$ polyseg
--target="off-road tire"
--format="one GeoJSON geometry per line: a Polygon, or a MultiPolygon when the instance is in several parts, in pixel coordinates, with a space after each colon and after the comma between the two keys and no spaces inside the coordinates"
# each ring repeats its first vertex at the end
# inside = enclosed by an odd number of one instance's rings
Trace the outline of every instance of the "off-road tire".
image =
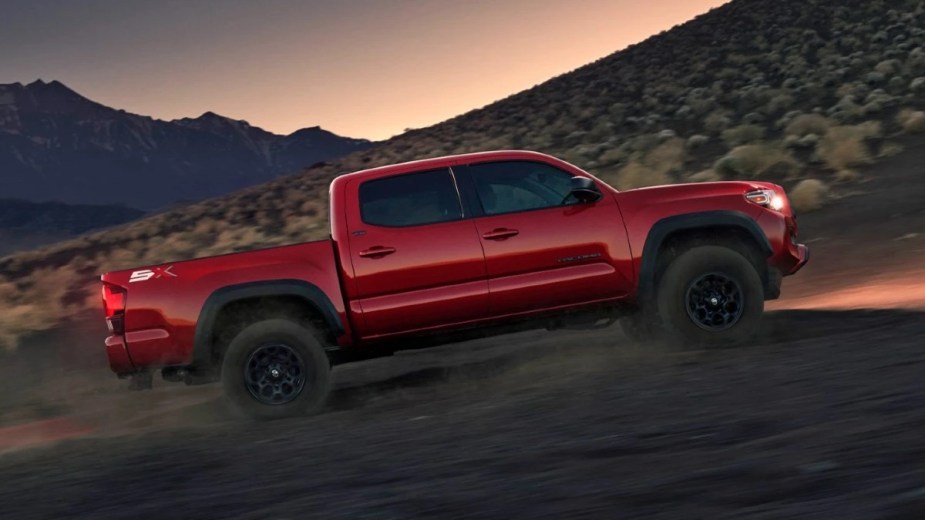
{"type": "Polygon", "coordinates": [[[330,388],[330,364],[327,354],[312,330],[301,324],[285,319],[268,319],[248,325],[234,337],[224,355],[221,376],[226,399],[233,410],[252,418],[266,420],[308,415],[318,412],[323,407],[330,388]],[[270,363],[279,358],[289,359],[289,363],[284,362],[279,379],[268,382],[270,363]],[[257,390],[256,378],[265,384],[259,388],[281,387],[273,383],[279,382],[286,391],[273,393],[278,402],[268,402],[272,399],[257,390]],[[259,372],[266,376],[260,380],[252,375],[259,372]],[[286,383],[297,380],[302,382],[297,385],[286,383]],[[290,370],[292,374],[299,374],[301,379],[291,377],[290,370]]]}
{"type": "Polygon", "coordinates": [[[681,253],[669,264],[659,283],[657,300],[659,317],[667,339],[671,342],[700,347],[731,346],[745,343],[756,334],[764,308],[764,295],[760,276],[752,264],[741,254],[729,248],[718,246],[698,246],[681,253]]]}

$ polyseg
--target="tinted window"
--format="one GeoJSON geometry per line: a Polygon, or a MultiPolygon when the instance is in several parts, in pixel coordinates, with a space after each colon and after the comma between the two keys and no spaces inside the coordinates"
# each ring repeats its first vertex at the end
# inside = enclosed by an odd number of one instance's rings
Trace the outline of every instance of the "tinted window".
{"type": "Polygon", "coordinates": [[[455,185],[448,170],[434,170],[425,172],[396,176],[364,182],[360,187],[359,192],[362,219],[365,223],[382,226],[397,227],[420,225],[462,219],[461,209],[455,185]]]}
{"type": "Polygon", "coordinates": [[[571,190],[571,181],[572,175],[548,164],[526,161],[510,161],[472,165],[469,169],[483,210],[488,215],[547,208],[576,202],[568,197],[571,190]]]}

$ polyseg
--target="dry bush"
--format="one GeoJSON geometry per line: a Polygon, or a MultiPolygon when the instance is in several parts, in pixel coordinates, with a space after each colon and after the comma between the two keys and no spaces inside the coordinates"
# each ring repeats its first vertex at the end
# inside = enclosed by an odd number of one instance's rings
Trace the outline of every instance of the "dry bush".
{"type": "Polygon", "coordinates": [[[47,268],[38,269],[27,276],[17,279],[16,283],[0,281],[0,348],[9,350],[16,349],[22,336],[32,332],[50,329],[56,325],[59,320],[83,309],[86,291],[91,283],[95,283],[98,279],[80,275],[69,265],[57,269],[47,268]],[[66,295],[75,300],[69,305],[65,299],[66,295]],[[36,300],[35,295],[41,295],[36,300]]]}
{"type": "Polygon", "coordinates": [[[620,163],[627,157],[627,153],[623,149],[616,147],[608,149],[598,157],[598,162],[603,165],[610,165],[620,163]]]}
{"type": "Polygon", "coordinates": [[[771,144],[752,144],[736,147],[715,163],[714,170],[719,174],[726,177],[745,177],[749,178],[760,177],[774,170],[789,175],[795,172],[799,166],[795,159],[782,147],[771,144]]]}
{"type": "Polygon", "coordinates": [[[903,130],[908,133],[921,133],[925,132],[925,112],[908,109],[903,109],[898,113],[896,120],[903,130]]]}
{"type": "Polygon", "coordinates": [[[813,211],[822,207],[828,194],[828,186],[823,182],[816,179],[805,179],[796,184],[788,194],[792,205],[798,213],[803,213],[813,211]]]}
{"type": "Polygon", "coordinates": [[[618,171],[613,183],[615,187],[621,190],[626,190],[645,187],[669,184],[673,183],[673,179],[664,171],[647,166],[636,160],[634,160],[618,171]]]}
{"type": "Polygon", "coordinates": [[[674,182],[671,174],[680,170],[683,166],[686,156],[686,144],[684,139],[678,138],[671,138],[653,147],[647,152],[638,152],[635,158],[614,174],[604,173],[605,181],[609,176],[615,187],[622,190],[668,184],[674,182]]]}
{"type": "Polygon", "coordinates": [[[710,182],[721,181],[722,179],[718,173],[713,169],[708,169],[692,174],[687,177],[687,182],[710,182]]]}
{"type": "Polygon", "coordinates": [[[704,129],[710,134],[717,135],[727,129],[731,124],[731,120],[727,112],[723,111],[716,111],[711,113],[704,118],[704,129]]]}
{"type": "Polygon", "coordinates": [[[905,148],[902,144],[890,141],[882,144],[878,153],[878,158],[885,158],[894,156],[899,154],[903,152],[905,148]]]}
{"type": "Polygon", "coordinates": [[[858,180],[861,176],[857,171],[853,170],[846,169],[835,172],[834,177],[836,183],[841,183],[854,182],[858,180]]]}
{"type": "Polygon", "coordinates": [[[784,130],[785,135],[801,137],[812,134],[817,135],[824,135],[828,129],[832,126],[832,122],[827,118],[819,114],[801,114],[793,119],[787,125],[784,130]]]}
{"type": "Polygon", "coordinates": [[[646,154],[642,160],[643,164],[656,170],[661,172],[668,173],[679,170],[683,165],[686,155],[686,145],[684,140],[680,138],[671,138],[655,147],[646,154]]]}
{"type": "Polygon", "coordinates": [[[880,135],[882,131],[880,124],[868,122],[860,125],[850,126],[838,126],[830,128],[817,146],[817,154],[819,158],[826,166],[835,171],[847,170],[853,167],[872,163],[872,156],[865,140],[880,135]]]}
{"type": "Polygon", "coordinates": [[[728,129],[722,132],[721,136],[724,143],[730,148],[734,148],[742,145],[754,143],[763,140],[766,132],[764,127],[753,124],[745,124],[732,128],[728,129]]]}

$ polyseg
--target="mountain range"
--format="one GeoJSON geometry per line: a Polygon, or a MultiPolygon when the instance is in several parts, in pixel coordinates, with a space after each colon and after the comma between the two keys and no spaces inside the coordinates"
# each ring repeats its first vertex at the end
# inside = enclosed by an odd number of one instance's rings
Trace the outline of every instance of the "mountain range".
{"type": "Polygon", "coordinates": [[[39,80],[28,84],[0,84],[0,197],[40,201],[57,201],[74,204],[120,204],[148,210],[159,208],[181,201],[199,200],[263,182],[317,163],[330,160],[372,146],[369,140],[342,137],[318,127],[304,128],[286,136],[274,134],[246,122],[207,112],[198,117],[166,121],[111,108],[86,98],[60,82],[39,80]]]}

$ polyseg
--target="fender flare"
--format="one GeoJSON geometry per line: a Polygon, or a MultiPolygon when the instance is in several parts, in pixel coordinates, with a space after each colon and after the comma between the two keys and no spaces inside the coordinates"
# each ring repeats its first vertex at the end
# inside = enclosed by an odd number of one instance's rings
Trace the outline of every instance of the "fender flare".
{"type": "MultiPolygon", "coordinates": [[[[676,232],[718,227],[735,228],[744,231],[752,237],[765,257],[770,257],[773,253],[773,249],[765,233],[753,218],[739,211],[719,210],[680,214],[664,218],[656,222],[649,231],[643,249],[639,272],[638,293],[639,302],[651,300],[654,296],[656,267],[658,260],[658,252],[667,237],[676,232]]],[[[767,286],[767,280],[762,280],[763,284],[767,286]]]]}
{"type": "Polygon", "coordinates": [[[211,339],[216,319],[222,308],[235,301],[258,297],[291,296],[299,297],[317,309],[325,323],[336,336],[342,335],[345,330],[339,315],[330,299],[319,287],[307,281],[294,279],[251,282],[222,287],[211,293],[202,306],[195,328],[192,365],[206,369],[212,365],[212,343],[211,339]]]}

